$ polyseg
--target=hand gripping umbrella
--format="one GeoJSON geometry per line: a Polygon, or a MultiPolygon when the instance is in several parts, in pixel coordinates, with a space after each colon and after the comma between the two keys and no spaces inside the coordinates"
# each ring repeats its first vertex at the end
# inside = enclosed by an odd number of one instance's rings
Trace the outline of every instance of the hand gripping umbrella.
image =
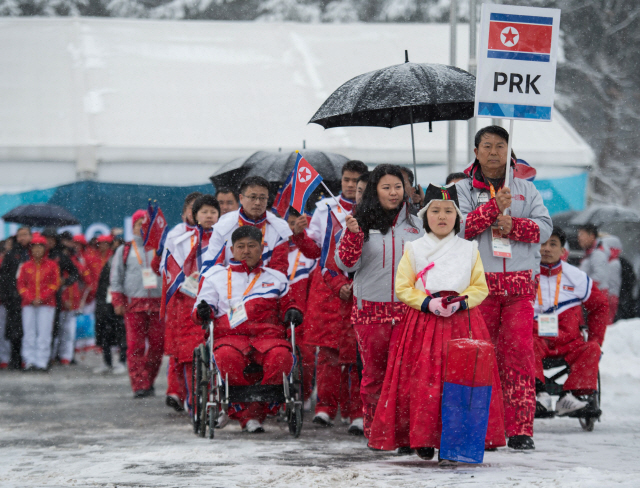
{"type": "Polygon", "coordinates": [[[428,122],[431,131],[431,122],[446,120],[466,120],[474,116],[475,77],[462,69],[446,65],[409,63],[407,50],[405,52],[405,63],[366,73],[349,80],[332,93],[308,123],[316,123],[326,128],[353,126],[374,126],[391,128],[402,125],[411,124],[411,128],[414,174],[417,169],[416,162],[413,123],[428,122]]]}

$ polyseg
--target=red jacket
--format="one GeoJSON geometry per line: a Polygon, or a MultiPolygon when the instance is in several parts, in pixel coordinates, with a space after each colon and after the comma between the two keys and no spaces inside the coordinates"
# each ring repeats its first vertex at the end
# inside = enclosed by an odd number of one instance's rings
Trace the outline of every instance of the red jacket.
{"type": "MultiPolygon", "coordinates": [[[[583,306],[587,313],[588,340],[596,342],[602,346],[607,326],[609,322],[609,306],[606,292],[599,290],[595,283],[582,271],[564,262],[560,262],[552,266],[541,265],[541,281],[540,286],[542,290],[538,295],[534,304],[534,310],[536,315],[542,311],[547,314],[552,304],[550,299],[555,295],[557,275],[562,271],[561,284],[558,307],[558,337],[543,337],[551,349],[557,348],[582,338],[580,327],[584,323],[583,306]],[[546,284],[551,284],[552,289],[547,291],[546,284]],[[541,296],[544,304],[538,304],[541,296]]],[[[534,320],[534,336],[538,337],[538,323],[534,320]]]]}
{"type": "MultiPolygon", "coordinates": [[[[232,261],[229,266],[217,265],[210,269],[201,281],[199,294],[194,303],[199,303],[203,300],[211,307],[214,320],[215,347],[226,345],[233,347],[246,354],[253,348],[263,353],[276,346],[290,347],[290,343],[286,340],[285,327],[282,321],[286,312],[289,308],[305,309],[295,302],[295,298],[289,291],[288,278],[283,274],[270,268],[262,268],[262,261],[250,271],[244,263],[232,261]],[[227,315],[230,309],[230,302],[244,302],[247,320],[232,329],[227,315]],[[228,299],[229,288],[231,288],[231,300],[228,299]],[[231,275],[231,287],[229,285],[229,270],[231,275]]],[[[195,323],[201,324],[194,305],[192,318],[195,323]]]]}
{"type": "Polygon", "coordinates": [[[45,257],[37,264],[33,258],[23,264],[18,271],[17,283],[17,287],[22,299],[22,307],[32,305],[34,300],[39,299],[42,305],[56,307],[56,301],[55,295],[61,283],[59,265],[54,261],[45,257]]]}
{"type": "MultiPolygon", "coordinates": [[[[81,303],[85,287],[88,285],[89,279],[89,274],[84,259],[80,259],[77,255],[73,254],[71,260],[78,270],[80,276],[80,280],[65,288],[62,293],[62,309],[68,311],[79,310],[81,303]]],[[[66,278],[65,274],[62,278],[66,278]]]]}
{"type": "Polygon", "coordinates": [[[105,258],[98,252],[88,247],[84,254],[85,267],[84,272],[81,273],[85,283],[89,288],[89,292],[85,303],[90,303],[94,301],[98,286],[99,277],[106,263],[112,255],[112,251],[109,250],[105,258]]]}

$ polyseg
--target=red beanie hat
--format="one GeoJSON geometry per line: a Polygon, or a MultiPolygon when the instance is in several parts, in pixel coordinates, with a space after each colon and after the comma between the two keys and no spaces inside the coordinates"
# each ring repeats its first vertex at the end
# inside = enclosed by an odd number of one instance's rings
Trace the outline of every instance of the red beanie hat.
{"type": "Polygon", "coordinates": [[[34,233],[31,240],[30,244],[33,245],[41,245],[45,246],[47,243],[46,238],[42,236],[42,235],[38,233],[34,233]]]}
{"type": "Polygon", "coordinates": [[[84,236],[85,235],[80,234],[75,236],[74,235],[73,240],[74,242],[79,243],[85,246],[87,245],[87,242],[84,236]]]}
{"type": "Polygon", "coordinates": [[[98,243],[103,242],[111,243],[113,242],[113,238],[112,235],[108,234],[104,235],[100,235],[97,239],[97,241],[98,243]]]}
{"type": "Polygon", "coordinates": [[[140,209],[135,212],[134,213],[132,217],[132,224],[135,224],[136,221],[143,218],[147,215],[147,211],[142,209],[140,209]]]}

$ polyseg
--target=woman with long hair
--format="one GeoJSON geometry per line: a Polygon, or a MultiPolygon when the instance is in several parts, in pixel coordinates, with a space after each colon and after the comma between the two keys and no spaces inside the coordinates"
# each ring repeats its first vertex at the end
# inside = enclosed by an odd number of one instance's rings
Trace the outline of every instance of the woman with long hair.
{"type": "Polygon", "coordinates": [[[352,314],[352,319],[363,364],[361,387],[364,415],[364,432],[368,439],[385,374],[389,347],[394,326],[400,322],[406,307],[397,297],[394,290],[396,270],[406,243],[415,240],[424,234],[418,219],[410,214],[401,170],[398,166],[384,164],[376,167],[370,174],[367,186],[353,216],[346,216],[347,227],[336,253],[336,262],[341,269],[354,274],[353,289],[355,304],[352,314]]]}

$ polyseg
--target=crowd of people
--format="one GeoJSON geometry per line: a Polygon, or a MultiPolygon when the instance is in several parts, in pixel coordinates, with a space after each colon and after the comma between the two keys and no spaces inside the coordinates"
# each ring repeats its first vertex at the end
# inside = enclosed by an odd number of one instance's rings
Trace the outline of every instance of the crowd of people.
{"type": "MultiPolygon", "coordinates": [[[[554,224],[534,184],[511,174],[506,178],[508,133],[499,126],[482,128],[475,137],[475,160],[465,172],[449,175],[446,185],[414,186],[414,174],[406,168],[384,164],[371,171],[360,161],[347,161],[342,168],[340,195],[319,200],[311,216],[290,209],[282,217],[268,209],[270,185],[262,176],[246,177],[238,188],[218,188],[215,195],[192,193],[185,198],[182,219],[157,249],[146,248],[140,233],[146,210],[133,213],[133,240],[127,243],[106,235],[93,242],[48,229],[38,235],[23,227],[7,245],[0,271],[0,369],[12,362],[25,370],[46,370],[54,360],[65,366],[72,362],[76,315],[95,313],[97,341],[105,357],[99,373],[128,371],[134,398],[152,396],[163,355],[169,356],[166,404],[177,411],[193,411],[191,387],[193,350],[207,338],[209,322],[213,320],[215,364],[224,379],[234,385],[280,384],[294,363],[287,328],[294,325],[304,373],[305,408],[310,408],[313,389],[317,391],[312,423],[331,428],[340,416],[350,434],[366,436],[370,449],[393,450],[431,460],[440,446],[443,424],[441,399],[448,341],[471,336],[492,343],[490,374],[492,389],[483,449],[493,450],[506,444],[514,450],[533,450],[533,419],[550,412],[571,416],[593,407],[586,399],[596,394],[598,363],[607,325],[613,321],[620,289],[615,268],[622,247],[616,237],[599,238],[596,226],[583,225],[578,236],[586,255],[579,268],[567,263],[566,234],[554,224]],[[543,358],[563,356],[572,369],[556,406],[545,389],[543,358]],[[335,225],[342,229],[338,243],[332,243],[335,225]],[[115,366],[111,352],[115,346],[121,355],[115,366]]],[[[249,433],[263,432],[265,419],[280,407],[254,401],[219,412],[218,429],[235,420],[249,433]]],[[[439,455],[441,464],[456,463],[439,455]]]]}

